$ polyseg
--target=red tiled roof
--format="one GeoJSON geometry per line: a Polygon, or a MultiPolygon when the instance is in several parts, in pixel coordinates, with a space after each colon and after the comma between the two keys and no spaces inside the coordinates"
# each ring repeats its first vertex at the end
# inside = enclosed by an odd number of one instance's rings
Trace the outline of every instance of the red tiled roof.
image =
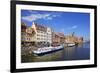
{"type": "Polygon", "coordinates": [[[47,31],[47,27],[46,27],[42,25],[35,24],[37,30],[43,31],[46,32],[47,31]]]}

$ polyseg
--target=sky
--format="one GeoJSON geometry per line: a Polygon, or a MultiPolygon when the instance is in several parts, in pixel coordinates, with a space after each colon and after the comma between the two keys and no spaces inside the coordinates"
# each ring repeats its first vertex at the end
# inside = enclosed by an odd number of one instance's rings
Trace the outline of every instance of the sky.
{"type": "Polygon", "coordinates": [[[31,10],[21,10],[21,22],[23,22],[27,24],[28,26],[32,26],[32,23],[35,22],[41,25],[47,26],[51,28],[56,32],[61,32],[65,34],[66,35],[68,35],[74,32],[76,36],[83,37],[85,39],[89,39],[90,37],[90,15],[89,13],[75,12],[62,12],[58,11],[60,12],[56,11],[58,12],[54,11],[47,11],[31,10]]]}

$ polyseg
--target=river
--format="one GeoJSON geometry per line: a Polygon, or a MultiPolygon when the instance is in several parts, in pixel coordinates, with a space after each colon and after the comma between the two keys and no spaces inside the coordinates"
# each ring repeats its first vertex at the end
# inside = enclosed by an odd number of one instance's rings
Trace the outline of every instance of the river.
{"type": "Polygon", "coordinates": [[[62,50],[48,54],[41,56],[36,56],[32,55],[24,56],[21,57],[21,61],[22,63],[33,62],[40,62],[53,61],[61,61],[74,60],[85,60],[90,59],[90,43],[86,43],[82,44],[79,44],[81,45],[71,47],[67,47],[62,50]]]}

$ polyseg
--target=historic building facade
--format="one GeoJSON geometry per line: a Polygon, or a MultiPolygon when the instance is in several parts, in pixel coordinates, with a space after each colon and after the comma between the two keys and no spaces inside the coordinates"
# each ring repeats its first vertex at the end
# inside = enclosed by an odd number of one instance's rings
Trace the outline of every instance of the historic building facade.
{"type": "Polygon", "coordinates": [[[80,44],[78,43],[83,43],[83,37],[78,37],[73,34],[75,33],[70,34],[72,35],[67,35],[65,38],[65,42],[68,43],[75,43],[80,44]]]}
{"type": "Polygon", "coordinates": [[[56,32],[54,31],[49,27],[44,26],[33,22],[32,26],[30,26],[30,27],[25,24],[26,23],[21,23],[21,38],[22,44],[25,43],[30,43],[37,44],[37,46],[41,46],[41,45],[45,46],[46,44],[46,46],[55,45],[53,46],[60,45],[66,43],[82,43],[83,41],[83,37],[78,37],[73,34],[75,33],[73,33],[70,35],[65,36],[64,34],[60,32],[56,32]]]}
{"type": "Polygon", "coordinates": [[[30,27],[26,26],[26,24],[25,23],[21,23],[21,38],[22,44],[29,43],[33,43],[34,37],[33,37],[35,33],[33,29],[30,27]]]}
{"type": "Polygon", "coordinates": [[[52,42],[52,32],[51,28],[41,25],[38,24],[33,22],[32,27],[32,29],[35,31],[34,40],[32,40],[39,44],[49,44],[49,46],[52,42]]]}
{"type": "Polygon", "coordinates": [[[52,45],[54,46],[62,44],[65,42],[65,35],[62,33],[52,32],[52,45]]]}

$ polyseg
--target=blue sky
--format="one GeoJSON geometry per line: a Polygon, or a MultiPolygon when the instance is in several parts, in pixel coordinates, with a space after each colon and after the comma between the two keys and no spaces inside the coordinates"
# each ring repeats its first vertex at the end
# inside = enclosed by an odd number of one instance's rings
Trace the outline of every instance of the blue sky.
{"type": "Polygon", "coordinates": [[[75,35],[81,37],[81,36],[85,38],[85,39],[89,39],[90,37],[90,15],[89,13],[71,12],[58,12],[54,11],[56,12],[52,11],[45,11],[29,10],[21,10],[21,21],[24,22],[29,26],[31,26],[33,22],[37,22],[36,23],[50,27],[55,31],[58,32],[62,32],[66,35],[68,35],[72,33],[73,32],[75,32],[75,35]]]}

